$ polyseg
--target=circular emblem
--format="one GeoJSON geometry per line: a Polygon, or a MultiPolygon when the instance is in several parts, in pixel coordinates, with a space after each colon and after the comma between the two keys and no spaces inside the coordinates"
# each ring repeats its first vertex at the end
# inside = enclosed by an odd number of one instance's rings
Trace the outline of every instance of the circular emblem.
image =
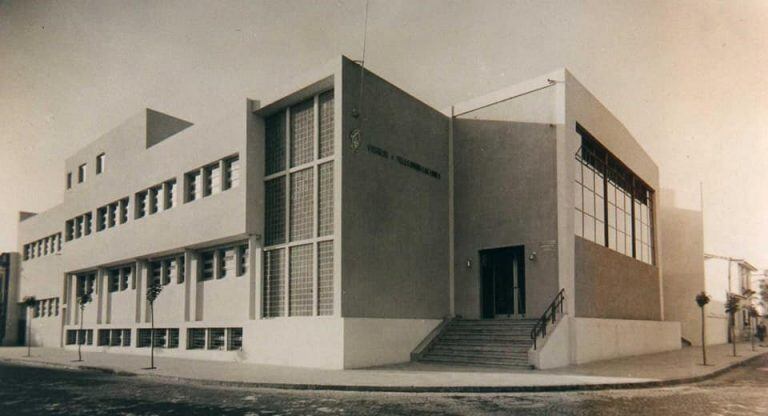
{"type": "Polygon", "coordinates": [[[357,151],[359,148],[361,144],[361,133],[359,129],[355,128],[350,132],[349,136],[350,142],[350,146],[353,151],[357,151]]]}

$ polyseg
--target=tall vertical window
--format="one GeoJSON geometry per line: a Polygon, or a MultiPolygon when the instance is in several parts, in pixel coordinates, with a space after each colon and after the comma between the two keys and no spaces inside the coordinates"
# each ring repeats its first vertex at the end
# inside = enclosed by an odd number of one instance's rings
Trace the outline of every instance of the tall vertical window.
{"type": "Polygon", "coordinates": [[[213,279],[215,271],[215,251],[207,251],[200,254],[200,280],[204,281],[213,279]]]}
{"type": "Polygon", "coordinates": [[[328,91],[265,118],[265,231],[263,317],[333,315],[334,301],[333,283],[334,179],[334,104],[333,91],[328,91]]]}
{"type": "Polygon", "coordinates": [[[577,131],[582,137],[582,144],[576,155],[574,196],[575,216],[575,232],[578,236],[649,264],[654,264],[653,243],[653,217],[652,210],[653,192],[644,182],[608,151],[589,133],[577,124],[577,131]]]}
{"type": "Polygon", "coordinates": [[[104,171],[105,165],[106,156],[103,152],[96,157],[96,175],[100,174],[104,171]]]}
{"type": "Polygon", "coordinates": [[[240,174],[240,164],[239,157],[235,156],[224,160],[224,188],[225,190],[233,188],[239,186],[240,174]]]}
{"type": "Polygon", "coordinates": [[[70,172],[69,171],[66,175],[66,187],[67,189],[71,189],[72,185],[72,173],[70,172]]]}
{"type": "Polygon", "coordinates": [[[204,184],[203,189],[203,196],[207,196],[219,193],[222,190],[221,185],[221,168],[219,162],[211,165],[207,166],[203,169],[203,180],[204,184]]]}
{"type": "Polygon", "coordinates": [[[201,197],[200,190],[200,178],[201,176],[199,171],[195,171],[185,174],[186,192],[185,201],[190,202],[200,198],[201,197]]]}
{"type": "Polygon", "coordinates": [[[136,193],[134,198],[135,204],[135,219],[139,219],[144,217],[147,213],[148,191],[141,191],[143,192],[136,193]]]}
{"type": "Polygon", "coordinates": [[[171,179],[173,180],[166,181],[164,185],[165,191],[164,196],[164,200],[163,209],[169,209],[174,207],[176,198],[176,179],[171,179]]]}
{"type": "Polygon", "coordinates": [[[87,164],[81,164],[78,168],[78,183],[83,183],[87,178],[86,179],[87,173],[87,164]]]}

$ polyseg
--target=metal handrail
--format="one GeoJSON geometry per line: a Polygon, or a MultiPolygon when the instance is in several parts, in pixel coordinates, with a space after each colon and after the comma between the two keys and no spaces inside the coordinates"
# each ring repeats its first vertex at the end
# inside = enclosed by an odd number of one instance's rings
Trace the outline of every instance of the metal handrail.
{"type": "Polygon", "coordinates": [[[565,298],[564,294],[565,290],[563,287],[558,293],[531,330],[530,336],[533,341],[534,350],[537,350],[537,339],[539,336],[546,337],[548,324],[550,321],[553,325],[556,323],[558,311],[562,316],[563,312],[563,306],[565,298]]]}

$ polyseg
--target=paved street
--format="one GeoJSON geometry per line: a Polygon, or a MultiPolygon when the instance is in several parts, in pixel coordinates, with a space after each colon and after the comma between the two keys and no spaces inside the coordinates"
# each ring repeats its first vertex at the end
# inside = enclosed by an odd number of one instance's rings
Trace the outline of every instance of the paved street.
{"type": "Polygon", "coordinates": [[[619,415],[705,415],[768,414],[768,358],[764,357],[745,367],[739,368],[712,380],[699,384],[656,389],[561,393],[495,394],[419,394],[316,392],[219,387],[163,382],[139,376],[119,376],[46,367],[34,367],[0,364],[0,415],[172,415],[304,415],[308,414],[395,415],[487,414],[492,415],[619,415]]]}

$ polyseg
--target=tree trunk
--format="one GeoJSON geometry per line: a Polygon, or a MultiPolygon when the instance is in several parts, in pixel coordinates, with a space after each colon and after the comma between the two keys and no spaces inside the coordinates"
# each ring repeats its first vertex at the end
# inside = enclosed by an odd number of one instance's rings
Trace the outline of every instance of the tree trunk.
{"type": "Polygon", "coordinates": [[[31,322],[29,310],[29,307],[27,307],[27,337],[26,341],[27,347],[27,357],[31,357],[31,322]]]}
{"type": "Polygon", "coordinates": [[[701,310],[701,317],[702,321],[701,332],[702,347],[703,361],[703,365],[707,366],[706,344],[706,336],[705,327],[706,323],[705,318],[704,308],[702,305],[701,310]]]}
{"type": "Polygon", "coordinates": [[[154,369],[155,368],[154,363],[154,341],[155,337],[154,324],[154,319],[153,302],[150,302],[151,325],[151,358],[150,369],[154,369]]]}
{"type": "Polygon", "coordinates": [[[84,312],[84,308],[82,305],[80,308],[80,328],[78,334],[77,340],[78,346],[78,360],[76,361],[82,361],[81,351],[81,347],[83,342],[81,342],[80,337],[80,336],[84,336],[83,328],[84,312]]]}

